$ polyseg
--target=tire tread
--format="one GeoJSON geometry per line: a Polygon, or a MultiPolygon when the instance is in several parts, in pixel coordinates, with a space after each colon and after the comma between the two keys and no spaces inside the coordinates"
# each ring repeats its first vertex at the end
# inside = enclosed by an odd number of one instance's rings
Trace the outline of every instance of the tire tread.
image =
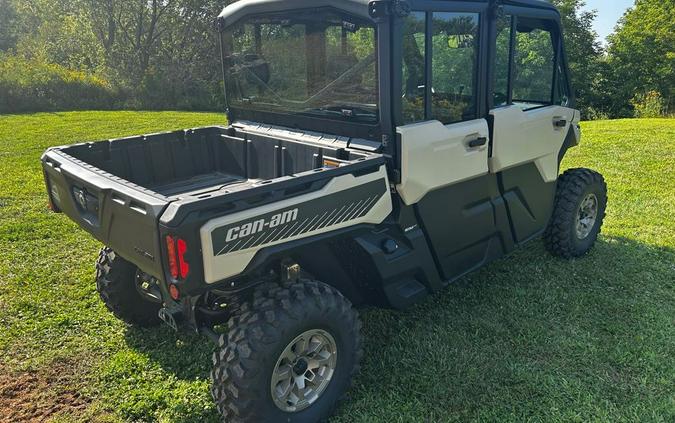
{"type": "Polygon", "coordinates": [[[135,287],[136,267],[118,255],[110,247],[105,247],[100,250],[96,265],[96,287],[98,294],[108,310],[117,318],[129,324],[144,327],[152,327],[161,323],[157,313],[161,305],[153,303],[141,297],[135,287]]]}
{"type": "Polygon", "coordinates": [[[606,215],[607,187],[603,176],[595,171],[583,168],[568,169],[559,179],[554,205],[554,211],[550,222],[544,234],[544,244],[546,248],[552,255],[568,259],[579,257],[586,253],[588,249],[580,249],[572,240],[574,227],[570,222],[574,221],[578,205],[582,195],[587,191],[589,187],[595,186],[599,187],[601,197],[598,198],[599,203],[599,223],[597,233],[590,235],[597,237],[601,230],[603,221],[606,215]]]}
{"type": "Polygon", "coordinates": [[[256,288],[250,301],[242,303],[239,309],[228,321],[228,333],[220,336],[218,349],[213,356],[212,385],[211,392],[217,407],[226,422],[242,422],[263,421],[252,395],[256,388],[253,384],[256,376],[261,369],[254,357],[264,354],[269,345],[280,341],[278,328],[287,320],[301,321],[306,317],[304,311],[312,302],[320,310],[330,314],[330,319],[341,319],[350,330],[350,335],[355,341],[355,364],[350,371],[350,381],[359,371],[359,363],[363,353],[363,343],[360,335],[361,323],[357,312],[346,298],[334,288],[318,281],[307,279],[301,279],[295,282],[277,283],[264,283],[256,288]]]}

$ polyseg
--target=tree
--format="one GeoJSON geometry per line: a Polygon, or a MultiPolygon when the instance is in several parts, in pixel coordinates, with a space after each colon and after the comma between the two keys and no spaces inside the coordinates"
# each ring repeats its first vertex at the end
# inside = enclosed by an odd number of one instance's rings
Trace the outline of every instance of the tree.
{"type": "Polygon", "coordinates": [[[94,28],[95,33],[106,54],[106,58],[109,58],[112,48],[115,44],[118,28],[117,23],[120,18],[118,15],[119,9],[119,0],[88,0],[87,3],[88,14],[94,28]]]}
{"type": "Polygon", "coordinates": [[[215,18],[222,10],[223,2],[216,0],[182,0],[171,8],[161,26],[162,34],[157,46],[157,50],[153,60],[153,66],[145,76],[146,97],[159,104],[169,98],[172,103],[182,108],[216,108],[223,109],[223,100],[221,82],[222,76],[219,49],[218,34],[215,28],[215,18]]]}
{"type": "Polygon", "coordinates": [[[12,1],[13,0],[0,0],[0,52],[9,50],[15,46],[17,37],[15,24],[16,20],[16,10],[12,1]]]}
{"type": "Polygon", "coordinates": [[[14,49],[17,54],[31,60],[39,60],[45,63],[55,63],[73,70],[78,70],[93,73],[101,70],[104,64],[102,55],[94,36],[92,25],[82,7],[82,0],[65,1],[45,0],[10,0],[16,12],[12,24],[16,30],[18,35],[14,49]]]}
{"type": "Polygon", "coordinates": [[[597,82],[600,78],[600,63],[603,52],[596,33],[593,29],[593,23],[597,16],[596,11],[583,11],[585,0],[552,0],[559,9],[564,30],[565,41],[572,83],[577,95],[577,107],[581,110],[584,117],[594,116],[595,112],[595,106],[599,97],[597,82]]]}
{"type": "Polygon", "coordinates": [[[625,114],[631,107],[631,101],[640,96],[646,96],[651,92],[657,92],[664,100],[665,113],[673,112],[673,96],[675,89],[675,0],[637,0],[634,8],[630,9],[620,21],[615,33],[609,38],[608,63],[606,87],[615,96],[617,103],[613,110],[614,114],[625,114]]]}

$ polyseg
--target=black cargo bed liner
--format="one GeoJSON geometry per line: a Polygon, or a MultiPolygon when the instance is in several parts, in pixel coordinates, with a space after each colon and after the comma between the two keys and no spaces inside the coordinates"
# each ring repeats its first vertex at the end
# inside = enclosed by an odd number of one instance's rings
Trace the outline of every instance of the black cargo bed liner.
{"type": "Polygon", "coordinates": [[[340,146],[314,144],[306,142],[284,140],[267,135],[250,133],[232,128],[212,127],[81,144],[60,148],[59,151],[87,164],[157,194],[163,198],[204,195],[237,184],[251,184],[304,172],[324,167],[324,159],[344,163],[366,157],[363,153],[351,152],[340,146]]]}
{"type": "Polygon", "coordinates": [[[153,191],[167,197],[183,195],[197,196],[221,189],[230,185],[246,181],[246,180],[238,176],[224,173],[216,171],[216,172],[198,175],[188,179],[167,183],[163,185],[149,187],[153,191]]]}

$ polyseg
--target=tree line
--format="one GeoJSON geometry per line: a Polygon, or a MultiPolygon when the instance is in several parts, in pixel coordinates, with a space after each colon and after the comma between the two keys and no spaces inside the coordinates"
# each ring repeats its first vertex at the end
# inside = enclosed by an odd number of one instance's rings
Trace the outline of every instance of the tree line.
{"type": "MultiPolygon", "coordinates": [[[[224,106],[217,32],[214,28],[214,19],[229,0],[0,0],[0,113],[95,108],[222,110],[224,106]]],[[[592,27],[596,14],[583,10],[584,0],[552,0],[560,10],[564,26],[572,80],[577,93],[578,105],[586,119],[668,115],[674,113],[673,95],[675,79],[675,0],[636,0],[635,6],[626,13],[604,47],[592,27]]]]}

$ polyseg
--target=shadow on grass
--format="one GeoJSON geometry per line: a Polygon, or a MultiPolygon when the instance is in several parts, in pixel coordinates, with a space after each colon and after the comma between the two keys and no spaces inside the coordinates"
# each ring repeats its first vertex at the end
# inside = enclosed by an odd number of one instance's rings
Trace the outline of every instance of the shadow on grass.
{"type": "Polygon", "coordinates": [[[142,329],[131,327],[127,329],[125,337],[128,345],[134,349],[145,354],[160,365],[163,370],[173,375],[180,380],[208,379],[211,368],[211,355],[215,349],[215,344],[206,338],[192,333],[176,332],[166,326],[158,329],[142,329]]]}
{"type": "MultiPolygon", "coordinates": [[[[363,310],[365,353],[361,373],[348,401],[338,411],[334,421],[443,420],[482,418],[551,418],[565,416],[567,409],[578,413],[566,416],[598,417],[597,403],[620,414],[620,410],[647,404],[658,414],[659,408],[650,400],[660,401],[658,377],[666,382],[670,364],[667,329],[673,314],[673,289],[675,253],[672,249],[648,246],[628,239],[602,238],[594,250],[582,259],[567,261],[549,257],[536,242],[466,277],[411,309],[403,312],[367,308],[363,310]],[[640,343],[635,342],[636,333],[640,335],[640,343]]],[[[174,333],[169,330],[145,331],[130,329],[127,333],[127,344],[147,354],[166,371],[180,379],[191,380],[208,378],[214,344],[200,337],[174,333]]],[[[196,421],[215,418],[213,409],[182,417],[186,420],[196,421]]]]}

